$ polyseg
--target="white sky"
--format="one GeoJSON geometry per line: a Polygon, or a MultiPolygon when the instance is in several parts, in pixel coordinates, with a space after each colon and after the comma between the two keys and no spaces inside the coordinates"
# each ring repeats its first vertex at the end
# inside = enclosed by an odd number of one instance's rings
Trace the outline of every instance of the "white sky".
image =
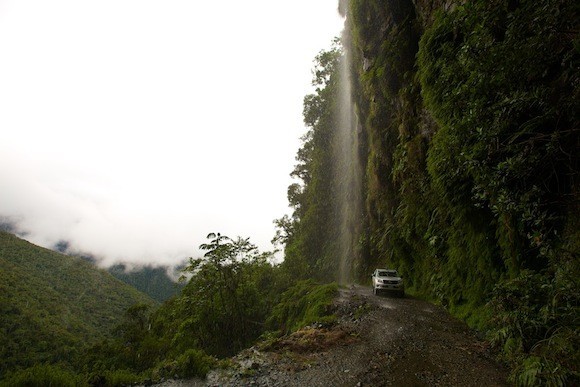
{"type": "Polygon", "coordinates": [[[288,212],[286,192],[303,128],[302,99],[311,89],[313,59],[320,50],[328,49],[342,27],[335,0],[300,0],[296,1],[254,0],[197,1],[167,0],[0,0],[0,216],[17,220],[32,242],[49,247],[59,240],[69,240],[76,249],[98,255],[108,264],[116,260],[165,264],[197,254],[197,247],[209,232],[248,237],[263,250],[271,250],[270,241],[274,234],[273,220],[288,212]]]}

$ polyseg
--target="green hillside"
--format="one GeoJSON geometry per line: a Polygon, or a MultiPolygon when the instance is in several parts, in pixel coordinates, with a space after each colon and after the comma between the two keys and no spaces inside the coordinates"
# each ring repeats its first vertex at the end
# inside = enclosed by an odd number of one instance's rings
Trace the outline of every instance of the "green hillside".
{"type": "Polygon", "coordinates": [[[0,359],[0,377],[8,370],[45,362],[56,362],[69,360],[86,345],[104,339],[119,322],[128,308],[137,303],[156,304],[152,299],[116,279],[108,273],[79,258],[67,256],[39,247],[5,232],[0,232],[0,359]]]}
{"type": "Polygon", "coordinates": [[[121,281],[130,285],[149,296],[156,301],[163,302],[178,294],[184,286],[183,284],[174,282],[167,273],[167,267],[161,267],[144,266],[132,271],[123,264],[118,264],[107,268],[108,272],[121,281]]]}

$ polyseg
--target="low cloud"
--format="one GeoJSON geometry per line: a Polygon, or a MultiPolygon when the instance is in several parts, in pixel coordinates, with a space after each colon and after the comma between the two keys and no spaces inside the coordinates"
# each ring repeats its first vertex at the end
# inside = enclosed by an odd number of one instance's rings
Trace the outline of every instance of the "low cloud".
{"type": "MultiPolygon", "coordinates": [[[[273,234],[271,221],[275,213],[263,213],[257,206],[242,202],[246,195],[239,195],[242,201],[233,199],[222,202],[219,193],[214,194],[213,200],[206,195],[195,194],[197,189],[174,182],[172,188],[176,190],[186,190],[192,195],[174,195],[170,189],[135,192],[145,188],[142,183],[136,182],[132,189],[121,194],[105,185],[106,179],[95,178],[88,180],[72,168],[60,169],[50,163],[35,163],[23,164],[22,160],[9,159],[5,153],[0,158],[0,165],[11,167],[0,167],[1,196],[0,211],[3,229],[23,236],[28,240],[41,246],[56,249],[58,244],[69,253],[91,255],[104,267],[120,262],[125,262],[131,265],[152,265],[173,266],[182,263],[188,256],[199,256],[198,245],[205,242],[205,236],[210,232],[218,231],[231,236],[248,236],[264,250],[272,249],[268,242],[273,234]]],[[[267,198],[263,198],[263,208],[268,208],[267,198]]]]}
{"type": "Polygon", "coordinates": [[[0,214],[30,241],[51,248],[61,241],[69,243],[68,249],[94,255],[104,266],[123,261],[136,264],[172,265],[194,255],[210,231],[234,237],[247,237],[263,251],[272,249],[270,241],[274,233],[272,221],[288,212],[286,192],[302,132],[302,99],[311,89],[311,60],[337,36],[343,23],[336,13],[336,1],[297,0],[290,9],[285,4],[253,2],[129,1],[70,2],[33,0],[8,2],[0,17],[0,85],[0,129],[0,214]],[[215,16],[220,18],[220,27],[216,29],[215,16]]]}

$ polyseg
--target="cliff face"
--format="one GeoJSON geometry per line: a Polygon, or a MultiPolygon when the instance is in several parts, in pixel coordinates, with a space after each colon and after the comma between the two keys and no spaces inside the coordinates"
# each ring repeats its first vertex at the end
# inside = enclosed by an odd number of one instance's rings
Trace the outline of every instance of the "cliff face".
{"type": "MultiPolygon", "coordinates": [[[[344,39],[350,47],[357,112],[363,128],[360,139],[364,178],[365,211],[362,253],[356,266],[361,280],[377,266],[395,266],[402,272],[411,290],[439,302],[480,328],[508,326],[497,340],[512,358],[554,359],[538,341],[555,333],[556,326],[577,327],[578,310],[565,305],[577,305],[579,277],[578,186],[580,131],[578,124],[580,78],[579,73],[578,5],[562,0],[522,1],[472,1],[351,0],[346,10],[348,27],[344,39]],[[537,313],[540,318],[522,318],[522,313],[537,313]],[[517,326],[525,327],[522,334],[515,332],[517,326]]],[[[578,359],[578,340],[567,349],[576,355],[562,355],[570,373],[569,359],[578,359]]]]}
{"type": "Polygon", "coordinates": [[[410,1],[396,1],[386,2],[360,1],[351,3],[349,18],[351,53],[353,57],[356,101],[360,120],[364,130],[362,139],[365,171],[366,216],[365,253],[359,266],[361,278],[374,267],[388,264],[397,266],[419,291],[429,289],[430,275],[424,277],[418,265],[430,266],[434,240],[432,219],[434,214],[435,204],[426,165],[428,147],[438,127],[429,111],[424,107],[417,75],[416,57],[424,27],[433,17],[434,10],[443,6],[432,4],[414,4],[410,1]]]}

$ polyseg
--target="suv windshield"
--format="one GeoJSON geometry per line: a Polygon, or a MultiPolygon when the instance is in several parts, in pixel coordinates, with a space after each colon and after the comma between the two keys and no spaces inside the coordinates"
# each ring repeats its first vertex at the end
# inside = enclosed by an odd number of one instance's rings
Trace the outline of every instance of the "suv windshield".
{"type": "Polygon", "coordinates": [[[394,271],[379,271],[378,274],[379,277],[395,277],[397,276],[397,272],[393,270],[394,271]]]}

